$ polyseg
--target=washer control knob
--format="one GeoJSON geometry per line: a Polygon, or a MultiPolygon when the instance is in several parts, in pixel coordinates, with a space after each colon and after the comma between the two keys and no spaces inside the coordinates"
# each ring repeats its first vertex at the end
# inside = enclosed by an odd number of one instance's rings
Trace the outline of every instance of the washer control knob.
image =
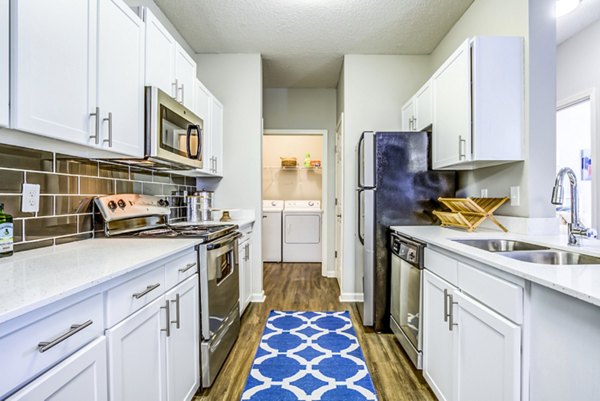
{"type": "Polygon", "coordinates": [[[112,201],[109,201],[107,205],[110,210],[115,210],[117,207],[117,203],[116,205],[115,201],[111,200],[112,201]]]}
{"type": "Polygon", "coordinates": [[[314,206],[314,202],[313,201],[309,201],[308,204],[310,207],[314,206]]]}
{"type": "Polygon", "coordinates": [[[125,208],[126,206],[126,204],[124,200],[123,199],[119,199],[117,202],[117,205],[121,208],[125,208]]]}

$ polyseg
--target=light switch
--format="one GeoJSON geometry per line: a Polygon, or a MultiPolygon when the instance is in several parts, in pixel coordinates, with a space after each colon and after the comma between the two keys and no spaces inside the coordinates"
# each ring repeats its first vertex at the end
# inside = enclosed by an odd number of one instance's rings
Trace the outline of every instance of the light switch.
{"type": "Polygon", "coordinates": [[[510,196],[511,206],[520,206],[520,187],[518,186],[513,186],[511,187],[510,188],[510,196]]]}
{"type": "Polygon", "coordinates": [[[487,198],[488,196],[488,189],[481,189],[481,198],[487,198]]]}

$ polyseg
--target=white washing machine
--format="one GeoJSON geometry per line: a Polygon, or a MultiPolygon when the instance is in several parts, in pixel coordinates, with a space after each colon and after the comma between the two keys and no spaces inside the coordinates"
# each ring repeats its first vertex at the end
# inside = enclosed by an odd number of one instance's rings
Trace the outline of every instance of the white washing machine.
{"type": "Polygon", "coordinates": [[[322,240],[321,235],[322,213],[320,201],[314,200],[294,200],[285,202],[283,213],[283,229],[282,262],[322,262],[321,247],[322,240]]]}
{"type": "Polygon", "coordinates": [[[262,256],[263,262],[282,262],[282,212],[284,208],[284,200],[263,200],[262,229],[262,256]]]}

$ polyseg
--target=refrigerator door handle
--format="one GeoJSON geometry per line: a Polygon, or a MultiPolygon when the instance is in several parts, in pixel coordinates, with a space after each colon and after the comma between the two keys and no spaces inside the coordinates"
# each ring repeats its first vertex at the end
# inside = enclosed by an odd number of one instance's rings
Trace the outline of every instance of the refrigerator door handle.
{"type": "Polygon", "coordinates": [[[361,197],[361,196],[364,191],[364,189],[360,188],[358,190],[357,188],[358,200],[358,208],[357,206],[358,214],[358,238],[362,245],[364,245],[364,238],[362,235],[362,222],[363,224],[362,218],[361,197]]]}
{"type": "Polygon", "coordinates": [[[362,158],[362,150],[364,139],[364,132],[359,139],[358,148],[358,164],[357,162],[358,170],[358,187],[361,187],[363,184],[363,182],[364,160],[362,158]]]}

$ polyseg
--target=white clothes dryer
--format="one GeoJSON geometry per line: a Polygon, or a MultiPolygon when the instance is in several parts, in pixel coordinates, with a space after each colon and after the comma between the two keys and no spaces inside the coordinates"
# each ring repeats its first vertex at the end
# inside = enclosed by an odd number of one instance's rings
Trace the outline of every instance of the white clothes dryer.
{"type": "Polygon", "coordinates": [[[262,227],[262,256],[263,262],[276,262],[278,263],[282,261],[282,212],[284,208],[284,200],[263,200],[262,227]]]}
{"type": "Polygon", "coordinates": [[[321,253],[322,241],[321,231],[322,217],[321,202],[317,200],[294,200],[285,202],[283,213],[283,229],[282,262],[322,262],[322,257],[321,253]]]}

